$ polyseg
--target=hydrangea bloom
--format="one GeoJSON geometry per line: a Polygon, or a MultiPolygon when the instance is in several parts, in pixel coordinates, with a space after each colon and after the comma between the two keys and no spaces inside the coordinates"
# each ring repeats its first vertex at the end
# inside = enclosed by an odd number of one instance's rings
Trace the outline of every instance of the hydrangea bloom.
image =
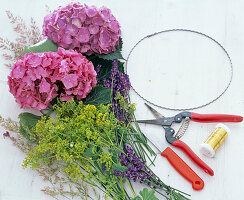
{"type": "Polygon", "coordinates": [[[93,6],[82,5],[77,2],[75,3],[71,3],[64,7],[60,7],[52,13],[44,17],[43,31],[43,35],[48,38],[52,40],[60,46],[64,48],[74,49],[81,53],[85,53],[87,55],[91,55],[92,53],[107,54],[111,52],[116,50],[115,46],[119,45],[119,37],[121,33],[119,24],[115,17],[111,13],[110,9],[105,7],[97,8],[93,6]]]}
{"type": "Polygon", "coordinates": [[[93,64],[82,55],[72,50],[65,50],[59,47],[58,52],[30,53],[25,55],[13,65],[8,81],[10,92],[14,95],[16,102],[20,104],[22,108],[26,108],[30,107],[39,110],[45,109],[52,100],[52,99],[59,95],[62,102],[70,100],[75,96],[79,100],[86,97],[87,95],[96,84],[96,73],[93,64]]]}

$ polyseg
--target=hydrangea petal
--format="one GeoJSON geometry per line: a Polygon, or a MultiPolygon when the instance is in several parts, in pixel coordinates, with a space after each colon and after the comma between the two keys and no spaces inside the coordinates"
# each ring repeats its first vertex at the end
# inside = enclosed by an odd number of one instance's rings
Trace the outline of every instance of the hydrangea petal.
{"type": "Polygon", "coordinates": [[[66,60],[62,60],[61,63],[59,71],[61,73],[68,73],[70,70],[70,66],[69,68],[68,64],[66,60]]]}
{"type": "Polygon", "coordinates": [[[62,38],[63,44],[64,42],[67,46],[67,44],[71,44],[73,40],[72,39],[70,35],[64,35],[62,38]]]}
{"type": "Polygon", "coordinates": [[[90,33],[88,29],[89,28],[83,27],[81,28],[80,28],[79,32],[76,37],[76,39],[82,43],[85,43],[89,41],[90,37],[90,33]]]}
{"type": "Polygon", "coordinates": [[[40,87],[39,91],[41,92],[39,93],[49,93],[50,91],[50,87],[51,85],[47,82],[45,78],[43,78],[39,86],[40,87]]]}
{"type": "Polygon", "coordinates": [[[22,66],[17,66],[13,68],[12,73],[13,78],[21,79],[25,74],[26,69],[22,66]]]}
{"type": "Polygon", "coordinates": [[[90,34],[97,34],[99,31],[99,26],[95,25],[89,25],[89,29],[88,27],[90,34]]]}
{"type": "Polygon", "coordinates": [[[60,100],[63,101],[69,101],[73,99],[73,96],[65,95],[61,95],[60,100]]]}
{"type": "MultiPolygon", "coordinates": [[[[72,24],[68,24],[65,30],[65,33],[70,35],[73,36],[77,35],[78,31],[78,30],[77,26],[76,26],[72,24]]],[[[67,43],[70,44],[72,43],[72,41],[71,39],[71,43],[67,43]]]]}
{"type": "Polygon", "coordinates": [[[48,75],[47,71],[42,68],[44,67],[40,67],[40,66],[34,69],[35,76],[39,79],[42,77],[48,77],[48,75]]]}
{"type": "Polygon", "coordinates": [[[77,80],[78,76],[75,74],[69,74],[65,76],[62,80],[63,83],[66,89],[69,89],[73,87],[77,86],[78,82],[77,80]]]}
{"type": "Polygon", "coordinates": [[[83,64],[83,61],[81,57],[79,56],[74,56],[72,59],[76,65],[78,65],[79,66],[82,62],[83,64]]]}
{"type": "Polygon", "coordinates": [[[73,19],[72,20],[72,24],[78,28],[81,28],[81,24],[82,26],[81,21],[79,18],[75,18],[73,19]]]}
{"type": "Polygon", "coordinates": [[[86,13],[88,17],[92,17],[96,16],[96,15],[98,12],[96,7],[94,6],[88,7],[87,5],[86,9],[87,7],[86,12],[86,13]]]}
{"type": "Polygon", "coordinates": [[[41,54],[34,54],[34,56],[31,56],[27,61],[28,64],[32,67],[36,67],[41,64],[42,60],[41,56],[39,55],[41,54]]]}
{"type": "Polygon", "coordinates": [[[105,20],[108,20],[110,18],[111,14],[111,13],[110,9],[107,8],[103,6],[103,7],[100,8],[99,11],[100,16],[105,20]]]}

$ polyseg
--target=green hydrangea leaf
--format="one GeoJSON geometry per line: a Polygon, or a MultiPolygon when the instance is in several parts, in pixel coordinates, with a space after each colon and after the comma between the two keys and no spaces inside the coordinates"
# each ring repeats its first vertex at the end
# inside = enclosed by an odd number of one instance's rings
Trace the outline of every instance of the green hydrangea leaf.
{"type": "Polygon", "coordinates": [[[97,86],[93,88],[91,92],[87,95],[86,99],[83,101],[85,105],[86,104],[96,105],[99,104],[107,104],[111,102],[111,90],[106,88],[102,86],[97,86]]]}
{"type": "Polygon", "coordinates": [[[112,167],[112,170],[118,169],[116,170],[122,171],[122,172],[127,170],[127,167],[121,165],[121,163],[114,163],[112,167]]]}
{"type": "MultiPolygon", "coordinates": [[[[98,84],[102,85],[104,79],[108,79],[110,77],[111,73],[112,64],[112,60],[106,60],[98,57],[98,56],[94,54],[86,58],[92,62],[96,70],[99,64],[101,67],[97,77],[98,83],[98,84]]],[[[120,72],[125,73],[124,66],[124,62],[118,61],[118,68],[120,72]]]]}
{"type": "Polygon", "coordinates": [[[154,190],[150,190],[150,191],[146,188],[143,189],[143,190],[139,192],[140,196],[141,194],[142,200],[159,200],[155,195],[154,193],[156,192],[154,190]]]}
{"type": "Polygon", "coordinates": [[[18,119],[19,117],[20,132],[29,142],[33,142],[33,140],[31,138],[30,134],[29,134],[31,130],[35,127],[36,123],[41,119],[41,116],[38,116],[31,113],[25,112],[20,114],[19,113],[18,119]]]}
{"type": "Polygon", "coordinates": [[[118,67],[119,71],[125,74],[124,65],[124,63],[119,61],[118,62],[118,67]]]}
{"type": "Polygon", "coordinates": [[[122,43],[122,39],[120,36],[119,40],[119,44],[120,45],[116,46],[116,50],[115,51],[108,54],[97,54],[97,53],[95,54],[96,56],[105,60],[112,60],[117,59],[121,59],[125,60],[124,59],[121,53],[123,42],[122,43]]]}
{"type": "Polygon", "coordinates": [[[47,52],[51,52],[49,51],[56,52],[58,49],[58,45],[51,40],[44,40],[34,45],[30,46],[26,46],[24,50],[24,54],[27,53],[32,53],[47,52]]]}
{"type": "Polygon", "coordinates": [[[104,78],[105,79],[109,78],[109,77],[111,73],[112,64],[112,60],[105,60],[96,56],[94,53],[93,55],[92,55],[86,58],[88,59],[88,60],[92,62],[96,70],[99,64],[100,66],[101,64],[101,67],[97,77],[98,81],[98,83],[102,84],[104,78]]]}
{"type": "Polygon", "coordinates": [[[108,54],[96,54],[96,56],[105,60],[112,60],[117,59],[121,59],[125,60],[124,59],[118,47],[116,47],[116,51],[112,52],[108,54]]]}
{"type": "Polygon", "coordinates": [[[112,62],[111,61],[109,62],[103,62],[103,64],[100,70],[98,78],[101,83],[102,83],[103,79],[108,79],[110,77],[111,73],[112,66],[112,62]]]}

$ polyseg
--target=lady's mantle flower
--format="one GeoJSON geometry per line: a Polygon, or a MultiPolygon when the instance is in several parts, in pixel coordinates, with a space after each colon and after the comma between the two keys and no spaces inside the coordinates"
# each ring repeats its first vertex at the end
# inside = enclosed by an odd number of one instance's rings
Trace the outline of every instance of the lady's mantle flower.
{"type": "Polygon", "coordinates": [[[115,46],[119,45],[119,37],[121,33],[119,24],[115,17],[111,13],[110,9],[105,7],[97,8],[93,6],[82,5],[77,2],[75,3],[71,3],[64,7],[60,7],[52,13],[44,17],[43,31],[43,35],[52,40],[60,46],[64,48],[74,49],[81,53],[86,53],[84,54],[91,55],[92,53],[107,54],[116,50],[115,46]]]}
{"type": "Polygon", "coordinates": [[[86,97],[87,95],[96,84],[96,73],[93,64],[82,55],[72,50],[65,50],[59,47],[58,52],[30,53],[25,55],[13,65],[8,81],[10,92],[14,95],[16,102],[20,104],[22,108],[30,107],[39,110],[47,108],[48,104],[57,96],[60,95],[62,101],[66,101],[71,100],[75,95],[78,100],[86,97]]]}

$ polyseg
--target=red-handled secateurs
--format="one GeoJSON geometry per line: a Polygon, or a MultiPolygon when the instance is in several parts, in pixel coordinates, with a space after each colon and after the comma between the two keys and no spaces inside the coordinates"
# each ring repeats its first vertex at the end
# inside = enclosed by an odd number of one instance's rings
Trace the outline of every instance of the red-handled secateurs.
{"type": "Polygon", "coordinates": [[[174,136],[175,132],[175,130],[170,126],[174,123],[181,123],[184,118],[189,118],[194,121],[206,123],[207,122],[241,122],[243,119],[243,117],[235,115],[217,114],[199,114],[191,112],[182,112],[173,117],[164,117],[159,113],[147,104],[146,104],[149,109],[150,109],[157,119],[151,120],[139,120],[136,122],[141,123],[145,123],[159,125],[163,126],[165,130],[165,135],[167,142],[178,148],[179,148],[185,152],[193,161],[207,173],[213,176],[214,174],[213,170],[203,161],[194,153],[188,145],[174,136]]]}

